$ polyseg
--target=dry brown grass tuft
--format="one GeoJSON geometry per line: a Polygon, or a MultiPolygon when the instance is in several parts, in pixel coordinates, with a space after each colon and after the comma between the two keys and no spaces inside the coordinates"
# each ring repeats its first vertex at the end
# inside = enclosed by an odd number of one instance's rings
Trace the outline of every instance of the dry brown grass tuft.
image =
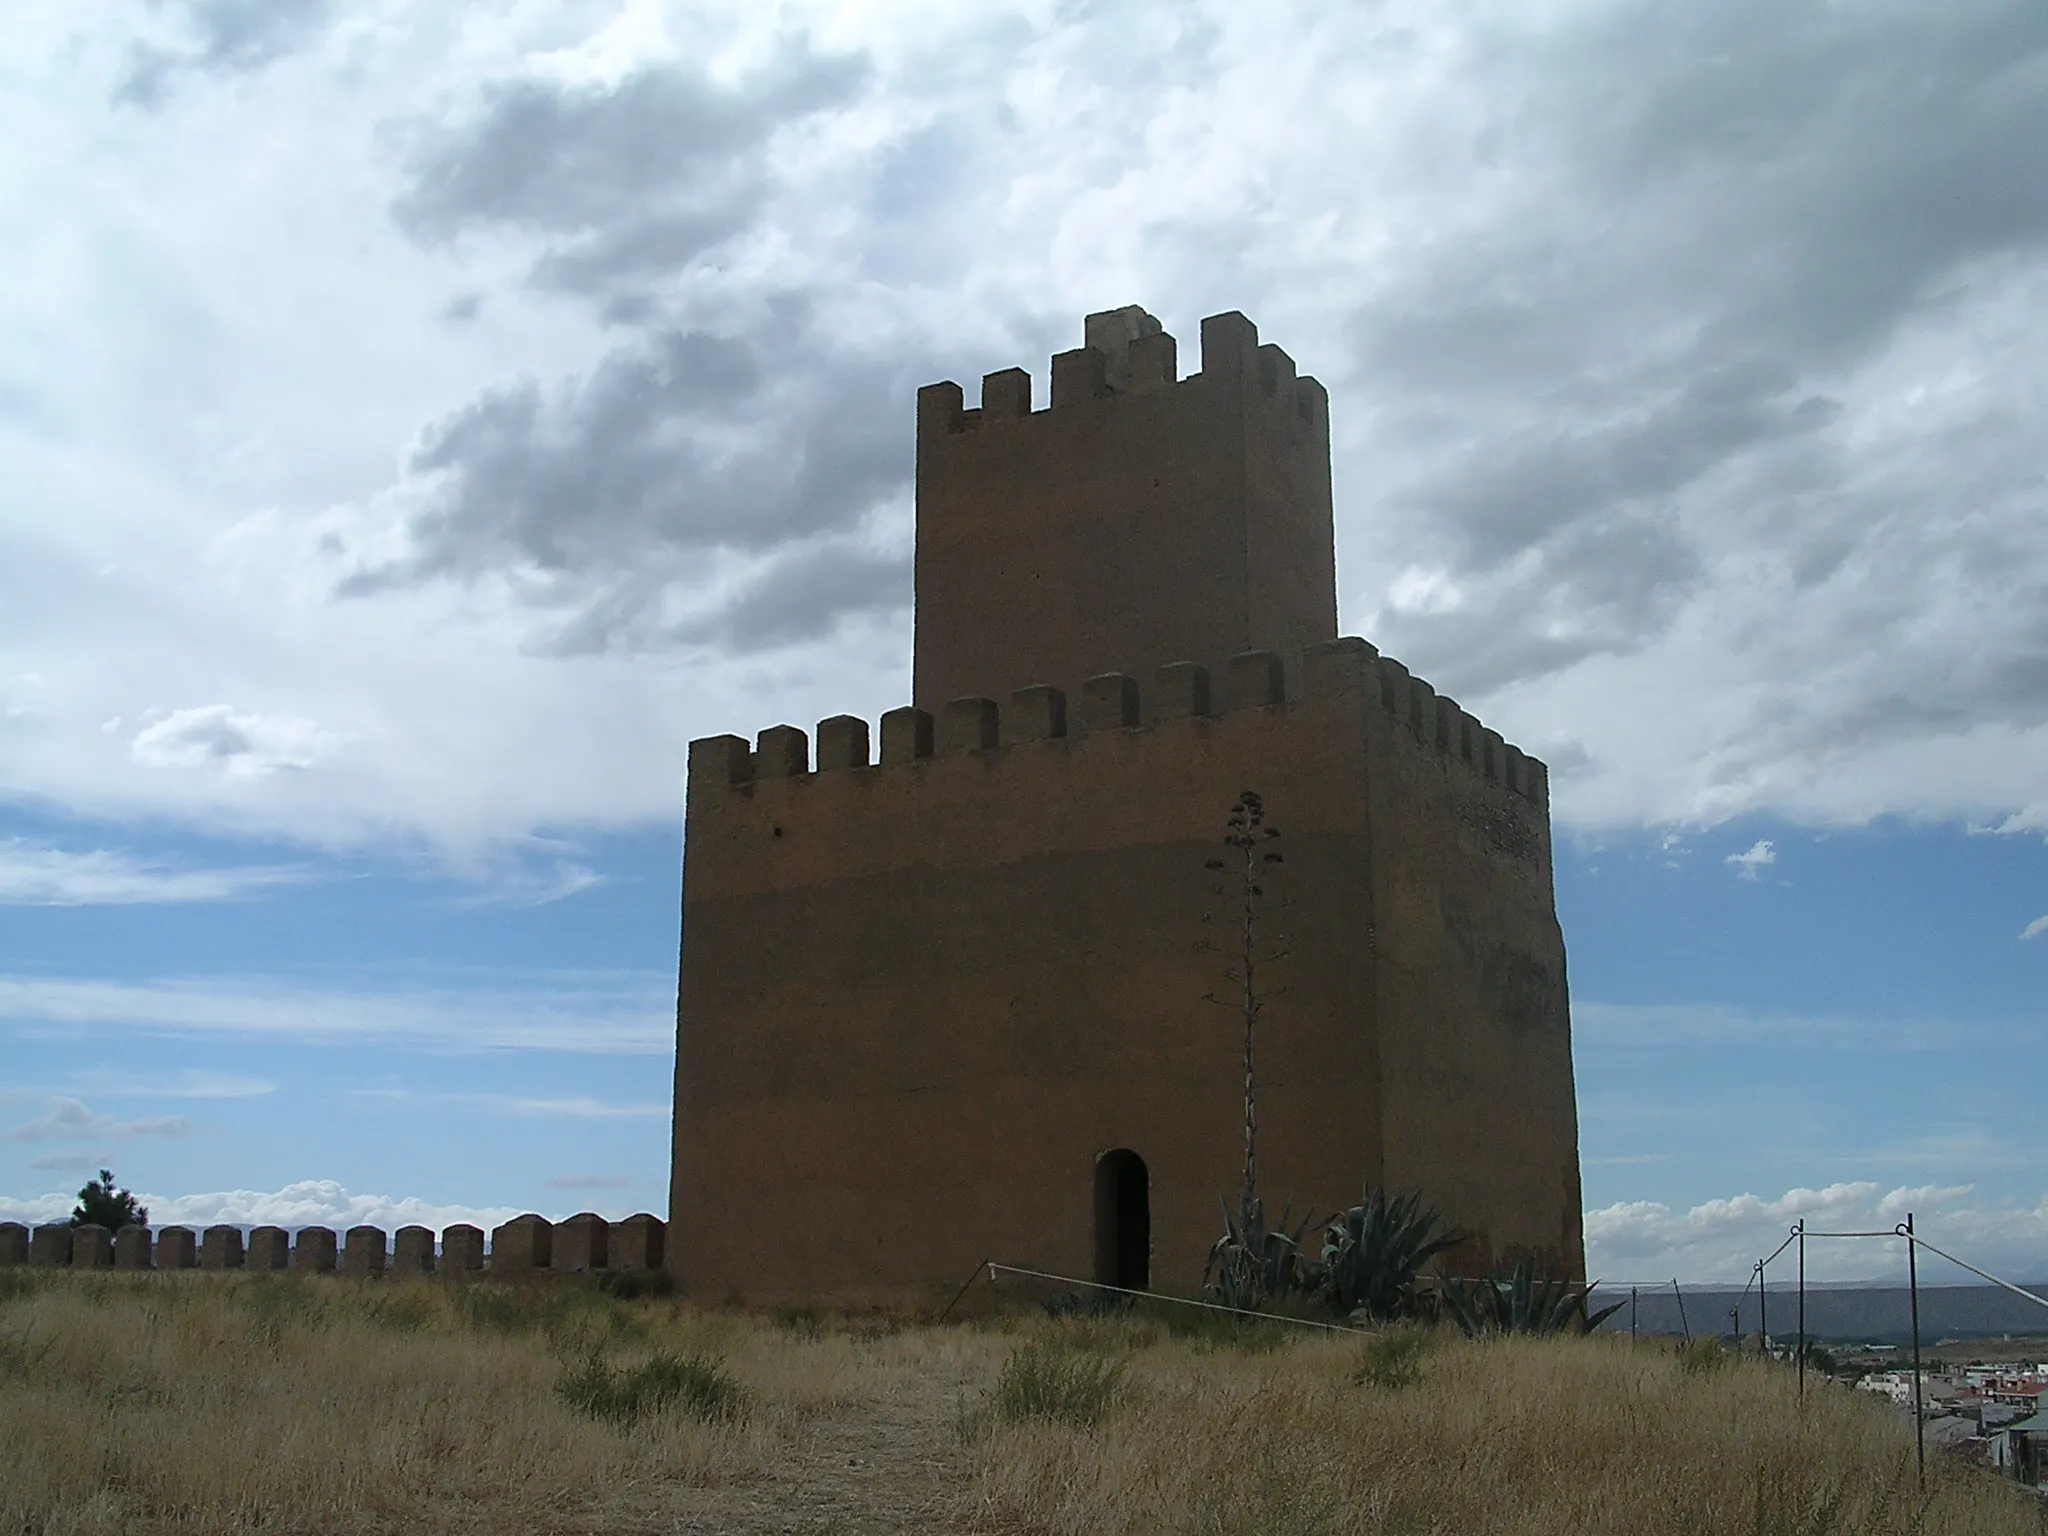
{"type": "Polygon", "coordinates": [[[1131,1356],[1125,1401],[1092,1433],[1033,1418],[978,1441],[975,1467],[986,1507],[1038,1532],[1514,1533],[1518,1536],[1707,1536],[1877,1536],[1897,1532],[2038,1536],[2048,1528],[2038,1501],[1973,1469],[1933,1465],[1926,1496],[1916,1489],[1910,1426],[1869,1397],[1830,1387],[1795,1403],[1791,1374],[1773,1365],[1735,1363],[1711,1375],[1681,1371],[1668,1350],[1606,1340],[1436,1338],[1424,1346],[1309,1338],[1262,1357],[1213,1353],[1192,1370],[1185,1350],[1147,1343],[1131,1356]]]}
{"type": "Polygon", "coordinates": [[[1062,1322],[1027,1317],[949,1329],[700,1309],[667,1300],[618,1301],[579,1285],[510,1288],[214,1275],[0,1275],[0,1532],[495,1530],[1564,1533],[2041,1536],[2048,1524],[2027,1498],[1979,1473],[1938,1465],[1924,1501],[1914,1488],[1907,1428],[1883,1404],[1841,1391],[1818,1392],[1799,1410],[1785,1372],[1750,1363],[1689,1375],[1665,1352],[1606,1341],[1467,1341],[1409,1334],[1376,1343],[1253,1332],[1242,1349],[1216,1328],[1183,1338],[1155,1319],[1062,1322]]]}

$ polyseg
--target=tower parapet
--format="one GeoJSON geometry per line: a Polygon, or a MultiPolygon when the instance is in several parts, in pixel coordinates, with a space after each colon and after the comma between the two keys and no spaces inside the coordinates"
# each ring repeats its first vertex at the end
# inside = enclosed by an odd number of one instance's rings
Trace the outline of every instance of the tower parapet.
{"type": "Polygon", "coordinates": [[[1230,656],[1257,648],[1292,656],[1337,634],[1326,392],[1240,313],[1214,315],[1201,322],[1201,371],[1181,379],[1175,338],[1144,310],[1133,306],[1087,316],[1082,346],[1051,358],[1049,404],[1036,410],[1031,374],[1015,367],[985,375],[976,407],[951,380],[926,386],[918,394],[915,701],[928,711],[961,696],[1001,697],[1036,680],[1076,694],[1084,680],[1120,663],[1146,673],[1181,658],[1218,671],[1230,656]]]}
{"type": "Polygon", "coordinates": [[[1447,696],[1362,639],[1347,637],[1306,649],[1291,682],[1284,658],[1272,651],[1246,651],[1228,659],[1219,677],[1197,662],[1173,662],[1157,668],[1148,684],[1126,673],[1104,673],[1085,680],[1073,708],[1064,689],[1042,683],[1011,691],[1006,703],[980,694],[949,699],[934,712],[912,704],[882,716],[883,764],[870,765],[866,721],[841,714],[818,721],[815,769],[807,732],[791,724],[764,728],[753,743],[733,734],[701,738],[690,743],[690,796],[767,780],[1003,750],[1033,743],[1131,730],[1179,719],[1215,719],[1248,710],[1350,697],[1373,702],[1395,727],[1395,736],[1498,789],[1530,802],[1548,818],[1548,769],[1541,760],[1514,747],[1447,696]]]}

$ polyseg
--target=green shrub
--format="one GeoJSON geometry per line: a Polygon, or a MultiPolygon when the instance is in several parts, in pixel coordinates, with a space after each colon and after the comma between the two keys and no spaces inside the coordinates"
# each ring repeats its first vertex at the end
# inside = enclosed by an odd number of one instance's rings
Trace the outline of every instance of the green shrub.
{"type": "Polygon", "coordinates": [[[709,1424],[737,1422],[746,1415],[745,1391],[717,1359],[700,1354],[679,1357],[662,1351],[633,1367],[614,1367],[594,1350],[580,1365],[565,1371],[556,1383],[556,1391],[573,1409],[593,1419],[629,1428],[648,1415],[675,1409],[709,1424]]]}
{"type": "Polygon", "coordinates": [[[992,1395],[992,1407],[1000,1417],[1015,1422],[1036,1420],[1083,1428],[1095,1428],[1124,1394],[1128,1367],[1122,1358],[1078,1350],[1035,1338],[1014,1351],[1003,1365],[992,1395]]]}
{"type": "Polygon", "coordinates": [[[1406,1388],[1421,1381],[1422,1361],[1431,1346],[1430,1336],[1418,1327],[1387,1330],[1370,1338],[1361,1347],[1353,1378],[1356,1383],[1391,1390],[1406,1388]]]}

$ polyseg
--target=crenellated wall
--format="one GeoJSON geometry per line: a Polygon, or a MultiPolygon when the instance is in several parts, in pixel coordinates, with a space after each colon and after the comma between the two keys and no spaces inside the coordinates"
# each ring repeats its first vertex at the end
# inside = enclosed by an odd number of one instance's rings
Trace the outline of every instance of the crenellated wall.
{"type": "Polygon", "coordinates": [[[692,743],[686,839],[670,1265],[690,1290],[710,1296],[923,1299],[959,1283],[983,1257],[1091,1274],[1096,1158],[1114,1147],[1138,1151],[1149,1169],[1153,1285],[1192,1290],[1239,1170],[1241,1041],[1235,1014],[1209,1000],[1224,984],[1207,860],[1237,794],[1257,789],[1286,850],[1272,920],[1289,950],[1260,1033],[1262,1183],[1270,1204],[1340,1208],[1369,1181],[1420,1189],[1473,1233],[1471,1260],[1541,1250],[1580,1270],[1576,1142],[1562,948],[1552,907],[1546,769],[1362,640],[1339,640],[1149,670],[892,711],[879,724],[835,716],[810,735],[792,725],[692,743]]]}
{"type": "Polygon", "coordinates": [[[0,1265],[131,1270],[207,1269],[336,1274],[361,1280],[392,1276],[494,1277],[603,1270],[656,1271],[665,1268],[665,1223],[645,1212],[613,1223],[587,1212],[554,1225],[538,1215],[524,1215],[494,1230],[488,1250],[481,1229],[461,1223],[443,1230],[438,1243],[433,1229],[407,1225],[389,1236],[374,1225],[355,1225],[339,1236],[332,1228],[214,1225],[197,1234],[184,1226],[126,1226],[111,1234],[97,1225],[45,1224],[30,1228],[20,1223],[0,1222],[0,1265]],[[571,1234],[558,1259],[550,1263],[550,1237],[557,1231],[571,1234]]]}

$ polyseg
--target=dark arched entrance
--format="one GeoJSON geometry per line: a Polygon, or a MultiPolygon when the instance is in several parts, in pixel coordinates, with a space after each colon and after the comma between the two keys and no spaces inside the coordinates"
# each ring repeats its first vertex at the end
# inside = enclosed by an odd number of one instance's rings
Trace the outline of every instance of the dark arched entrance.
{"type": "Polygon", "coordinates": [[[1095,1172],[1095,1279],[1100,1283],[1139,1291],[1149,1287],[1150,1220],[1149,1211],[1149,1176],[1144,1160],[1132,1150],[1119,1148],[1103,1153],[1097,1160],[1095,1172]]]}

